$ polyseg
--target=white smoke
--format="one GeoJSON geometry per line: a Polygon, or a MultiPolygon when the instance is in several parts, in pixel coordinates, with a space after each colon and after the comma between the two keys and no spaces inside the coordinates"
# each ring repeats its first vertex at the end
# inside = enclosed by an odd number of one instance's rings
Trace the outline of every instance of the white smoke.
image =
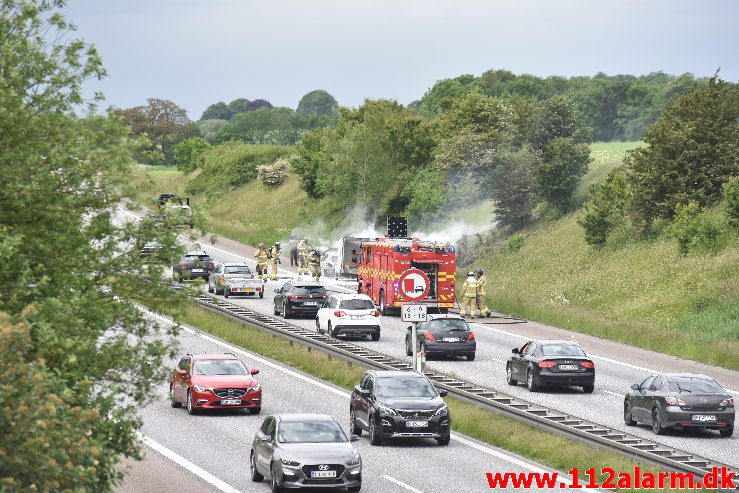
{"type": "Polygon", "coordinates": [[[455,221],[445,224],[440,224],[438,228],[422,231],[424,230],[415,231],[411,236],[424,240],[442,243],[449,243],[456,245],[463,236],[467,236],[478,233],[482,233],[492,228],[492,223],[485,226],[481,226],[476,224],[472,224],[461,221],[455,221]]]}

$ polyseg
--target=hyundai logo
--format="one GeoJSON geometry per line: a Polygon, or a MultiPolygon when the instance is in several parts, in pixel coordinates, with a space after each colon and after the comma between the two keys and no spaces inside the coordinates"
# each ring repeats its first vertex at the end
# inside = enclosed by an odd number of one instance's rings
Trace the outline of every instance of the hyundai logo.
{"type": "Polygon", "coordinates": [[[319,465],[318,468],[321,471],[326,471],[330,469],[330,466],[328,465],[319,465]]]}

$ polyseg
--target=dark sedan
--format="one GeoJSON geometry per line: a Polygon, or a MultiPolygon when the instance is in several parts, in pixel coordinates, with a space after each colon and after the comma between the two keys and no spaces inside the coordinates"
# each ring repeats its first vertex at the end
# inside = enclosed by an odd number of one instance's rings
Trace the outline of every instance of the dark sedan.
{"type": "Polygon", "coordinates": [[[543,386],[580,386],[585,393],[592,393],[594,389],[595,373],[595,366],[578,344],[564,340],[542,340],[538,341],[529,341],[520,348],[514,348],[506,366],[508,385],[516,385],[520,381],[525,382],[529,391],[536,391],[543,386]]]}
{"type": "MultiPolygon", "coordinates": [[[[420,350],[425,352],[427,357],[436,356],[464,356],[469,361],[475,360],[476,351],[476,340],[474,334],[465,320],[458,315],[450,314],[429,314],[426,322],[418,324],[417,340],[420,350]]],[[[406,355],[412,356],[412,326],[409,326],[405,338],[406,355]]]]}
{"type": "Polygon", "coordinates": [[[173,275],[178,282],[182,282],[187,279],[202,279],[207,280],[210,276],[211,272],[215,269],[215,264],[212,258],[204,251],[191,251],[186,253],[177,264],[173,266],[173,275]]]}
{"type": "Polygon", "coordinates": [[[301,315],[305,316],[308,315],[315,317],[318,311],[323,305],[327,298],[325,287],[315,282],[309,282],[289,281],[280,288],[275,291],[274,302],[274,315],[282,314],[284,318],[301,315]]]}
{"type": "Polygon", "coordinates": [[[718,430],[722,436],[728,437],[733,435],[735,416],[734,399],[711,377],[699,374],[667,374],[652,375],[639,384],[633,384],[630,391],[626,394],[624,404],[624,421],[629,427],[642,422],[651,426],[655,434],[662,434],[666,428],[683,429],[699,429],[718,430]]]}

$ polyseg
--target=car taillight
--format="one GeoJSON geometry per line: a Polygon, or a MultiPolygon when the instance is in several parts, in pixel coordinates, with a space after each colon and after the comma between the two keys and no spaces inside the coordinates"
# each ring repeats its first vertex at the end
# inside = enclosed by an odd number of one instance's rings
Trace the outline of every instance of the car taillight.
{"type": "Polygon", "coordinates": [[[340,310],[336,310],[335,312],[334,310],[334,316],[335,316],[340,318],[345,316],[345,312],[340,310]]]}
{"type": "Polygon", "coordinates": [[[214,263],[210,262],[209,264],[208,262],[208,269],[214,269],[214,263]]]}
{"type": "Polygon", "coordinates": [[[541,361],[543,362],[539,362],[538,365],[540,368],[544,368],[556,366],[557,364],[556,362],[552,361],[541,361]]]}
{"type": "Polygon", "coordinates": [[[475,340],[475,334],[472,332],[470,332],[467,337],[468,342],[469,341],[471,341],[475,340]]]}
{"type": "Polygon", "coordinates": [[[587,368],[591,368],[594,369],[594,363],[590,361],[584,361],[580,363],[580,366],[587,368]]]}
{"type": "Polygon", "coordinates": [[[296,299],[296,296],[294,295],[288,295],[287,298],[288,300],[292,300],[296,299]]]}
{"type": "Polygon", "coordinates": [[[719,406],[726,407],[733,407],[734,405],[734,400],[733,398],[729,398],[720,402],[719,406]]]}
{"type": "Polygon", "coordinates": [[[425,339],[429,341],[436,341],[436,340],[432,333],[426,331],[422,333],[424,338],[425,339]]]}
{"type": "Polygon", "coordinates": [[[183,269],[188,269],[190,268],[189,264],[185,262],[181,262],[179,265],[180,268],[183,269]]]}
{"type": "Polygon", "coordinates": [[[380,316],[380,312],[377,310],[373,310],[370,312],[371,316],[378,317],[380,316]]]}
{"type": "Polygon", "coordinates": [[[679,398],[671,396],[665,397],[665,399],[668,405],[677,405],[682,406],[687,405],[685,401],[679,398]]]}

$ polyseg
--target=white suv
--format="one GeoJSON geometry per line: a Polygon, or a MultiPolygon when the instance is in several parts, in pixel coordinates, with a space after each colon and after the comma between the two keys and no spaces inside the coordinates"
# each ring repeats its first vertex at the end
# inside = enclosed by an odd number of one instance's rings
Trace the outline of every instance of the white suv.
{"type": "Polygon", "coordinates": [[[322,333],[328,332],[332,337],[345,336],[371,336],[372,340],[377,341],[380,337],[380,324],[379,313],[369,296],[362,294],[335,294],[330,296],[323,307],[318,310],[316,320],[317,332],[322,333]]]}

